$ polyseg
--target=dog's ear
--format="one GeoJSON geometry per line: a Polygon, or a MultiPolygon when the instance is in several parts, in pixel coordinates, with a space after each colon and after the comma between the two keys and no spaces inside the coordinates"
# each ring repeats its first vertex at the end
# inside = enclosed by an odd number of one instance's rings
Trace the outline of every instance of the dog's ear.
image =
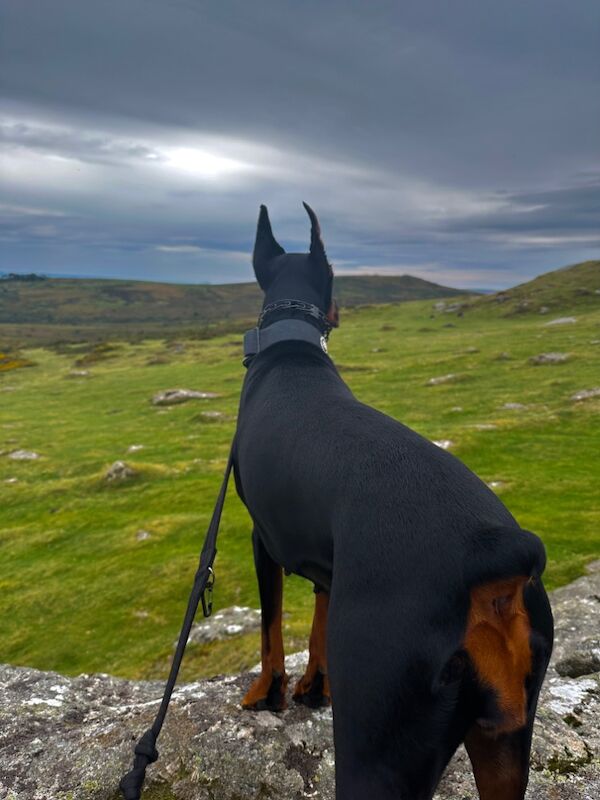
{"type": "Polygon", "coordinates": [[[325,308],[331,311],[332,297],[333,269],[327,257],[321,234],[320,224],[314,211],[307,203],[303,201],[303,205],[307,212],[311,222],[311,233],[310,256],[317,265],[323,269],[325,277],[325,308]]]}
{"type": "Polygon", "coordinates": [[[311,221],[311,233],[310,256],[319,264],[326,268],[328,276],[333,277],[333,270],[327,258],[324,245],[321,234],[320,224],[316,215],[312,208],[305,202],[302,203],[305,208],[311,221]]]}
{"type": "Polygon", "coordinates": [[[258,220],[255,244],[253,254],[253,265],[256,277],[259,284],[263,291],[266,291],[273,277],[274,273],[273,268],[271,263],[274,258],[285,253],[284,249],[278,244],[273,235],[266,205],[261,205],[258,220]]]}

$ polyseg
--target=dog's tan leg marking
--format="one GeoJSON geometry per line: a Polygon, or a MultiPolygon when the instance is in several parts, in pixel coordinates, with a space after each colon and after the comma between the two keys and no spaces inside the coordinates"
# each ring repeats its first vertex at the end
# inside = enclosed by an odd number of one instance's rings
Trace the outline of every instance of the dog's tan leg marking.
{"type": "Polygon", "coordinates": [[[309,643],[309,660],[307,668],[302,678],[297,682],[293,696],[296,701],[305,702],[309,705],[328,705],[330,701],[330,695],[329,682],[327,674],[327,653],[326,646],[327,620],[329,597],[327,593],[321,591],[315,594],[315,607],[311,633],[309,643]]]}
{"type": "Polygon", "coordinates": [[[464,647],[469,654],[482,686],[494,689],[502,720],[493,726],[497,734],[513,732],[526,724],[527,708],[525,681],[531,670],[530,623],[524,603],[523,590],[528,578],[518,577],[512,579],[492,582],[472,589],[464,647]]]}
{"type": "Polygon", "coordinates": [[[478,725],[474,725],[465,737],[465,745],[472,765],[480,800],[523,800],[527,783],[527,753],[522,752],[511,740],[514,736],[506,735],[495,738],[493,734],[482,730],[478,725]]]}
{"type": "Polygon", "coordinates": [[[289,678],[285,673],[284,652],[282,626],[283,571],[278,565],[273,571],[272,579],[270,587],[271,596],[270,601],[270,619],[265,619],[265,608],[263,603],[263,622],[261,632],[261,674],[252,684],[242,702],[242,706],[248,709],[255,708],[259,709],[282,710],[286,708],[285,694],[289,678]]]}

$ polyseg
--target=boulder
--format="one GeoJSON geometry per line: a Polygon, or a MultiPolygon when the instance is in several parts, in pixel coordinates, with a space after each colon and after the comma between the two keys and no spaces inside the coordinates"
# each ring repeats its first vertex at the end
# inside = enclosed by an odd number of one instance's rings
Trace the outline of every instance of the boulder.
{"type": "MultiPolygon", "coordinates": [[[[236,676],[223,676],[177,686],[158,746],[161,758],[148,769],[144,800],[255,800],[270,798],[278,800],[334,800],[334,762],[331,709],[314,710],[292,704],[282,713],[242,711],[240,700],[253,678],[252,672],[236,676]]],[[[118,800],[118,779],[131,767],[133,745],[154,718],[163,689],[163,683],[125,680],[101,674],[72,677],[22,667],[0,666],[0,797],[21,800],[118,800]]],[[[574,672],[592,671],[570,676],[563,663],[592,644],[600,629],[600,562],[595,562],[588,575],[553,593],[557,638],[556,649],[541,696],[532,749],[532,766],[527,800],[588,800],[600,796],[600,679],[596,661],[585,661],[574,672]]],[[[461,747],[447,768],[435,800],[460,800],[477,797],[467,755],[461,747]]],[[[306,652],[286,660],[293,681],[301,672],[306,661],[306,652]]]]}
{"type": "Polygon", "coordinates": [[[580,401],[597,397],[600,397],[600,387],[590,389],[586,390],[580,390],[572,395],[570,399],[577,402],[580,401]]]}
{"type": "Polygon", "coordinates": [[[430,378],[426,383],[427,386],[431,386],[438,385],[454,381],[457,377],[456,374],[446,374],[446,375],[435,377],[430,378]]]}
{"type": "Polygon", "coordinates": [[[188,641],[198,644],[205,644],[217,640],[222,640],[237,635],[260,629],[261,621],[261,610],[239,606],[234,606],[229,608],[222,609],[203,621],[195,624],[192,628],[188,641]]]}
{"type": "Polygon", "coordinates": [[[569,354],[557,352],[551,352],[547,353],[542,353],[529,358],[529,362],[533,365],[552,365],[566,362],[569,358],[569,354]]]}
{"type": "Polygon", "coordinates": [[[159,392],[152,397],[152,404],[159,406],[169,406],[181,404],[196,399],[211,399],[219,397],[218,393],[198,391],[187,389],[172,389],[159,392]]]}
{"type": "Polygon", "coordinates": [[[19,449],[9,453],[8,457],[13,460],[23,461],[36,460],[40,458],[40,455],[36,452],[23,449],[19,449]]]}
{"type": "Polygon", "coordinates": [[[545,323],[544,322],[545,326],[552,326],[557,325],[572,324],[577,322],[577,318],[572,316],[567,316],[565,317],[556,318],[545,323]]]}
{"type": "Polygon", "coordinates": [[[105,474],[105,481],[110,482],[120,482],[128,480],[136,476],[137,474],[136,470],[129,466],[123,461],[117,459],[110,467],[105,474]]]}

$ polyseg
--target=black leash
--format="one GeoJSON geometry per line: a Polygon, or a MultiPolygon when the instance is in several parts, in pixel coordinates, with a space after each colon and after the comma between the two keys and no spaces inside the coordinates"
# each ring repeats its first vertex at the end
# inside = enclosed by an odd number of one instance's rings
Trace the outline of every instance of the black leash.
{"type": "Polygon", "coordinates": [[[216,554],[216,541],[229,479],[233,464],[233,443],[232,445],[223,480],[201,552],[198,566],[179,638],[160,707],[152,726],[141,737],[134,750],[135,755],[132,769],[121,780],[119,786],[125,800],[139,800],[148,764],[155,762],[159,755],[155,745],[163,724],[176,681],[198,605],[202,603],[204,616],[209,617],[212,611],[212,590],[214,583],[214,574],[212,567],[216,554]]]}

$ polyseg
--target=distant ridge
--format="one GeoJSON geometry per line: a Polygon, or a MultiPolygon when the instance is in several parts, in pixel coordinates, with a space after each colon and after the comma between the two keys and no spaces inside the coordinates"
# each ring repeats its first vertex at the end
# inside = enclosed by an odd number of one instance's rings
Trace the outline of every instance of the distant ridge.
{"type": "MultiPolygon", "coordinates": [[[[27,280],[4,278],[0,283],[0,341],[7,340],[13,343],[50,344],[60,341],[95,341],[108,338],[155,338],[160,336],[187,335],[208,336],[226,330],[242,330],[246,323],[256,320],[263,296],[255,283],[191,285],[108,279],[47,278],[43,280],[27,280]]],[[[394,276],[339,276],[335,283],[335,294],[341,306],[390,303],[464,295],[465,291],[439,285],[410,275],[394,276]]]]}
{"type": "Polygon", "coordinates": [[[462,307],[473,311],[498,307],[503,315],[509,315],[533,312],[538,313],[546,313],[579,307],[600,307],[600,260],[592,260],[573,265],[569,265],[543,274],[529,281],[509,289],[474,298],[462,307]]]}

